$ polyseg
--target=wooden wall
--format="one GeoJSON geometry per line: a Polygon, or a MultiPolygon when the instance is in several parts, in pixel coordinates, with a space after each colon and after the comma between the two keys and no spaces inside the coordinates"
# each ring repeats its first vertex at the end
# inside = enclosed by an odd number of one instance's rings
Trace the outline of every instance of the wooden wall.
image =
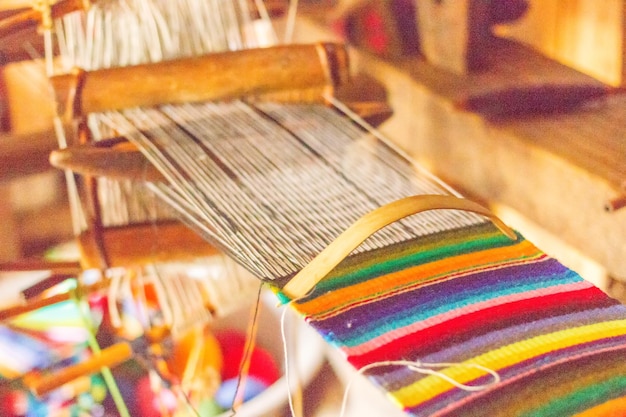
{"type": "Polygon", "coordinates": [[[525,17],[514,24],[500,29],[500,33],[530,44],[548,56],[612,85],[619,85],[625,83],[626,71],[623,64],[626,50],[624,43],[626,12],[626,1],[622,0],[530,0],[530,7],[525,17]]]}

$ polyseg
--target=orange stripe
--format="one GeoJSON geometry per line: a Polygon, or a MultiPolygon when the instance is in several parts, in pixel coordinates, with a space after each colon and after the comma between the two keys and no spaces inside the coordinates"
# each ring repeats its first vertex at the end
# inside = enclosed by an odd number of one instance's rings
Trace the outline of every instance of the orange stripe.
{"type": "MultiPolygon", "coordinates": [[[[426,283],[451,273],[466,270],[477,269],[483,266],[496,264],[514,259],[525,258],[544,254],[529,242],[524,240],[512,246],[488,249],[439,260],[388,274],[347,287],[334,290],[308,301],[297,304],[297,310],[308,316],[313,316],[342,308],[345,304],[357,302],[364,299],[381,297],[385,292],[390,290],[395,291],[399,288],[416,283],[416,277],[423,277],[422,283],[426,283]]],[[[341,280],[341,276],[335,279],[341,280]]]]}
{"type": "Polygon", "coordinates": [[[599,405],[585,411],[577,414],[573,417],[621,417],[626,416],[626,397],[621,397],[623,398],[618,398],[599,405]]]}

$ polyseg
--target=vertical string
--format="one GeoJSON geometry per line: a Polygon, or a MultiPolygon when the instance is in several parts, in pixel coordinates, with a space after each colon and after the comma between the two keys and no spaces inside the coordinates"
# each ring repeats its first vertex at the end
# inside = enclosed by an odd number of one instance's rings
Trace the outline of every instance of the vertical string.
{"type": "MultiPolygon", "coordinates": [[[[64,172],[68,193],[70,213],[71,213],[72,229],[75,235],[79,234],[82,229],[83,219],[76,183],[72,172],[66,169],[64,172]]],[[[43,32],[44,42],[44,52],[45,72],[47,77],[54,76],[54,59],[52,33],[52,27],[50,24],[49,27],[45,27],[43,32]]],[[[62,122],[58,114],[53,117],[53,127],[58,143],[60,149],[67,148],[67,142],[62,122]]],[[[31,80],[38,77],[23,75],[31,80]]],[[[33,71],[36,69],[28,67],[26,71],[33,71]]],[[[32,56],[33,59],[40,58],[39,56],[32,56]]]]}
{"type": "MultiPolygon", "coordinates": [[[[299,379],[296,385],[296,391],[295,396],[292,391],[291,372],[289,349],[289,345],[286,333],[286,316],[289,307],[294,300],[283,306],[283,311],[281,315],[281,337],[283,346],[285,377],[287,388],[288,401],[289,407],[292,417],[299,417],[303,415],[302,404],[301,400],[302,396],[302,388],[299,379]]],[[[297,359],[295,369],[298,370],[297,359]]]]}
{"type": "Polygon", "coordinates": [[[115,329],[119,329],[122,325],[122,321],[120,313],[117,304],[117,296],[119,293],[122,281],[122,272],[118,270],[112,270],[113,275],[110,279],[109,286],[107,292],[107,301],[108,313],[110,318],[111,324],[115,329]]]}
{"type": "Polygon", "coordinates": [[[405,159],[412,162],[413,166],[423,175],[446,190],[454,196],[461,197],[460,193],[444,182],[422,166],[414,162],[411,156],[394,144],[379,131],[372,126],[360,116],[339,100],[330,95],[325,95],[324,99],[326,100],[335,107],[372,135],[405,159]]]}
{"type": "Polygon", "coordinates": [[[202,416],[193,404],[190,397],[189,396],[183,389],[179,390],[180,395],[182,396],[185,403],[191,412],[197,417],[202,417],[202,416]]]}
{"type": "Polygon", "coordinates": [[[264,285],[262,281],[259,286],[256,301],[251,311],[251,317],[248,328],[246,342],[242,359],[240,366],[234,399],[231,408],[231,417],[236,415],[238,409],[243,402],[246,382],[248,375],[252,357],[252,353],[256,344],[256,338],[258,327],[258,319],[261,308],[261,296],[264,285]]]}

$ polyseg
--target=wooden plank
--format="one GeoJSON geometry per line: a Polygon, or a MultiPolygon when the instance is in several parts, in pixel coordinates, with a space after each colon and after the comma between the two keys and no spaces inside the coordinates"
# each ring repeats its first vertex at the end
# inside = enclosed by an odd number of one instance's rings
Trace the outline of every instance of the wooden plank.
{"type": "MultiPolygon", "coordinates": [[[[0,7],[0,11],[12,10],[4,14],[6,17],[0,19],[0,38],[29,28],[33,29],[43,24],[48,24],[45,21],[46,15],[41,12],[45,9],[40,8],[32,1],[28,4],[20,4],[15,2],[6,4],[3,0],[3,5],[0,7]],[[12,7],[10,8],[2,9],[6,7],[12,7]]],[[[50,4],[50,16],[52,19],[57,18],[74,11],[83,9],[86,3],[81,0],[59,0],[50,4]]]]}
{"type": "Polygon", "coordinates": [[[4,0],[1,2],[0,9],[2,11],[19,9],[28,8],[32,6],[32,0],[4,0]]]}

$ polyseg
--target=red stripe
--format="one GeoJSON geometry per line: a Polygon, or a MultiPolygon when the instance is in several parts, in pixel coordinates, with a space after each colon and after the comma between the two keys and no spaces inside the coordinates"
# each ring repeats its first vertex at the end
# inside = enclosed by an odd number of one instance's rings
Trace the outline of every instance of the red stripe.
{"type": "Polygon", "coordinates": [[[348,357],[349,362],[358,368],[379,361],[403,359],[417,360],[426,355],[444,348],[452,344],[456,344],[484,333],[543,318],[555,316],[597,307],[606,304],[608,299],[601,291],[594,287],[574,291],[547,295],[528,300],[521,300],[488,308],[461,316],[451,321],[445,322],[414,333],[411,333],[389,342],[372,351],[363,354],[348,357]],[[411,356],[418,353],[419,357],[411,356]]]}

